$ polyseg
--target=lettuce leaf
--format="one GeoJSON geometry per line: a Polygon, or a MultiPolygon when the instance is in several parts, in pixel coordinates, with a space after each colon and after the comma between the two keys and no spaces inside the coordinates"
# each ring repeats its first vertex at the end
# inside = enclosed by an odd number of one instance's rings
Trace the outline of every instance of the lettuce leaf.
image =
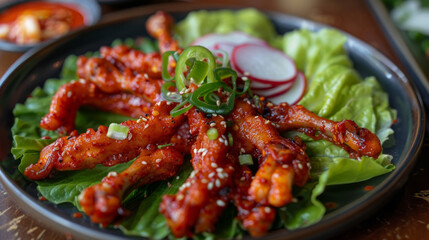
{"type": "Polygon", "coordinates": [[[273,41],[277,36],[274,26],[265,15],[255,9],[250,8],[236,11],[228,10],[211,11],[203,10],[190,12],[186,18],[178,23],[175,28],[175,36],[178,40],[180,46],[183,47],[189,46],[193,41],[202,36],[209,33],[219,33],[221,34],[233,31],[241,31],[265,40],[269,42],[273,41]]]}

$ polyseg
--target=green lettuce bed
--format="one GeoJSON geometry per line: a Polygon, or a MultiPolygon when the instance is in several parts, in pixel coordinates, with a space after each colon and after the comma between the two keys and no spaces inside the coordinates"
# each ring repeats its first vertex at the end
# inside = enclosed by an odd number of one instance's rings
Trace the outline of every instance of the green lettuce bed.
{"type": "MultiPolygon", "coordinates": [[[[320,116],[334,120],[350,119],[375,132],[383,143],[393,132],[390,127],[396,116],[396,112],[389,107],[387,94],[383,92],[376,80],[372,77],[364,79],[354,70],[344,48],[346,37],[337,31],[325,29],[316,33],[305,30],[299,30],[277,36],[272,25],[264,15],[253,9],[246,9],[237,12],[227,11],[209,12],[205,11],[193,12],[175,28],[181,46],[185,46],[197,38],[209,32],[225,33],[231,31],[240,30],[264,39],[272,45],[284,51],[295,60],[299,69],[304,72],[309,82],[307,93],[300,103],[320,116]]],[[[284,227],[292,230],[319,222],[326,212],[325,206],[317,199],[328,185],[352,183],[366,180],[389,172],[394,169],[389,155],[383,154],[377,159],[363,157],[358,160],[350,159],[345,151],[324,140],[315,141],[299,132],[289,132],[284,135],[289,138],[299,134],[307,145],[306,151],[311,161],[311,181],[302,188],[294,188],[294,195],[299,201],[278,209],[278,216],[273,228],[284,227]]],[[[12,151],[14,158],[21,161],[18,169],[21,173],[29,164],[37,162],[40,150],[58,137],[56,133],[42,129],[39,125],[40,119],[48,112],[51,98],[58,88],[64,83],[76,78],[76,56],[71,56],[66,59],[59,79],[48,79],[43,87],[34,90],[31,97],[23,104],[19,104],[14,108],[15,123],[12,129],[14,140],[12,151]],[[40,139],[44,136],[48,136],[53,139],[40,139]]],[[[168,237],[172,237],[163,216],[157,211],[162,195],[175,193],[193,169],[190,164],[185,164],[179,173],[180,178],[144,186],[132,192],[124,201],[125,208],[132,209],[133,214],[120,224],[120,229],[126,234],[158,239],[168,237]]],[[[37,188],[41,195],[55,204],[70,203],[80,209],[77,197],[83,189],[99,182],[110,171],[121,172],[132,163],[123,163],[110,168],[98,165],[95,169],[69,172],[62,172],[51,179],[37,182],[37,188]]],[[[89,128],[96,128],[100,125],[125,121],[126,117],[90,109],[83,108],[79,111],[76,121],[76,127],[80,133],[89,128]]],[[[230,204],[222,216],[214,233],[199,234],[196,238],[232,238],[244,234],[235,217],[235,208],[230,204]]],[[[147,39],[141,41],[128,40],[117,40],[114,44],[124,43],[147,52],[156,50],[154,43],[147,39]]],[[[87,53],[90,56],[98,53],[87,53]]]]}

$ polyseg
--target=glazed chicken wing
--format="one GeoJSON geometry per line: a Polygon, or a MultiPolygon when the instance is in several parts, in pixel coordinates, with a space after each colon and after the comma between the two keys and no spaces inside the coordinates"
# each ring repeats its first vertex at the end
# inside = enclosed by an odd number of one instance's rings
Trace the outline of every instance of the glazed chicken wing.
{"type": "Polygon", "coordinates": [[[167,51],[175,51],[180,50],[177,41],[173,37],[173,29],[175,21],[172,16],[163,11],[159,11],[153,15],[147,20],[146,24],[146,28],[149,34],[153,37],[159,41],[159,47],[161,54],[167,51]]]}
{"type": "Polygon", "coordinates": [[[344,120],[339,122],[335,122],[318,116],[300,105],[291,106],[286,103],[283,103],[277,106],[273,104],[269,103],[266,106],[266,112],[265,117],[274,122],[280,131],[301,129],[305,132],[306,129],[314,130],[320,132],[322,137],[330,141],[335,144],[340,146],[351,152],[351,156],[356,158],[363,155],[376,158],[378,157],[382,150],[381,144],[377,136],[365,128],[360,128],[357,124],[350,120],[344,120]]]}
{"type": "Polygon", "coordinates": [[[79,57],[77,64],[79,69],[77,73],[79,77],[94,83],[105,93],[110,93],[129,92],[144,98],[153,103],[160,101],[160,91],[161,87],[164,82],[162,79],[153,79],[147,78],[142,74],[136,73],[130,68],[126,68],[122,71],[106,59],[93,57],[94,58],[88,58],[84,56],[79,57]]]}
{"type": "Polygon", "coordinates": [[[142,151],[154,148],[156,144],[163,144],[168,141],[181,125],[186,117],[182,115],[174,118],[170,116],[170,112],[175,105],[162,102],[155,105],[151,115],[147,118],[142,118],[136,121],[130,120],[120,124],[129,128],[128,138],[121,140],[117,140],[107,137],[108,128],[104,126],[100,126],[97,131],[90,129],[85,133],[78,136],[74,135],[60,138],[51,144],[45,147],[41,152],[38,163],[32,164],[26,168],[25,175],[34,181],[48,177],[53,168],[62,171],[92,168],[99,164],[109,166],[128,161],[139,155],[142,151]]]}
{"type": "Polygon", "coordinates": [[[191,134],[199,134],[191,148],[192,162],[194,171],[176,195],[164,195],[159,211],[164,215],[171,230],[176,237],[192,236],[194,229],[196,232],[213,231],[215,223],[223,210],[227,204],[226,200],[232,186],[232,182],[231,178],[234,170],[231,163],[226,160],[226,155],[228,147],[228,143],[225,136],[226,124],[223,117],[219,115],[213,116],[209,119],[203,113],[193,108],[188,114],[188,118],[191,134]],[[217,130],[218,138],[211,140],[208,136],[207,131],[212,128],[217,130]]]}
{"type": "Polygon", "coordinates": [[[52,99],[49,112],[45,117],[43,117],[40,124],[42,128],[49,130],[57,130],[61,134],[70,134],[75,128],[75,119],[79,108],[84,105],[95,107],[99,109],[132,117],[139,117],[151,112],[152,108],[152,104],[137,96],[126,93],[110,94],[106,94],[100,91],[94,83],[83,80],[75,81],[62,85],[52,99]]]}
{"type": "Polygon", "coordinates": [[[244,149],[244,151],[248,151],[259,160],[260,166],[249,189],[249,194],[252,199],[261,204],[267,204],[278,207],[288,204],[292,199],[291,191],[293,183],[299,186],[303,186],[307,181],[309,177],[309,160],[302,147],[298,144],[291,140],[282,138],[275,127],[268,121],[262,117],[257,115],[251,104],[245,101],[237,99],[235,107],[233,111],[230,115],[236,126],[233,132],[234,138],[241,142],[248,142],[247,146],[253,147],[253,149],[244,149]]]}
{"type": "Polygon", "coordinates": [[[141,74],[146,74],[149,76],[146,78],[157,79],[161,79],[162,65],[162,61],[160,52],[155,52],[146,54],[141,51],[128,47],[124,45],[113,47],[104,47],[100,48],[101,56],[119,68],[125,69],[126,68],[130,68],[137,72],[141,74]]]}
{"type": "Polygon", "coordinates": [[[180,167],[183,163],[183,154],[173,147],[165,147],[154,151],[156,152],[146,155],[140,155],[127,169],[120,173],[112,172],[102,180],[100,184],[97,184],[85,189],[79,196],[79,201],[82,208],[85,213],[90,216],[92,221],[106,226],[118,217],[125,213],[121,203],[125,193],[146,184],[161,180],[165,180],[175,175],[180,167]]]}

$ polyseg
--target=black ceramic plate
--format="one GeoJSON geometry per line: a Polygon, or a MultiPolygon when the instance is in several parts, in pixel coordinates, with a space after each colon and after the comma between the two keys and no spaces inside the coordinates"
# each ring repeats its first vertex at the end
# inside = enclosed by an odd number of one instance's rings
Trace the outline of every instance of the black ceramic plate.
{"type": "MultiPolygon", "coordinates": [[[[67,205],[54,206],[50,203],[42,202],[37,199],[37,192],[34,185],[12,180],[11,176],[15,172],[17,163],[12,158],[10,151],[12,137],[10,131],[13,121],[12,110],[16,103],[23,102],[32,90],[37,86],[41,86],[46,79],[58,76],[64,59],[71,54],[82,54],[88,51],[93,51],[104,45],[109,45],[114,39],[146,35],[145,28],[145,22],[149,15],[160,9],[168,11],[177,19],[185,17],[187,11],[202,7],[197,5],[177,4],[170,5],[148,6],[128,11],[117,15],[109,20],[95,26],[87,28],[63,38],[37,51],[33,51],[26,54],[11,67],[1,80],[0,97],[1,106],[0,115],[0,157],[1,161],[0,178],[5,187],[23,209],[50,225],[57,226],[58,231],[71,232],[75,237],[105,239],[130,239],[118,231],[103,229],[92,223],[86,217],[79,219],[73,218],[71,214],[77,210],[67,205]]],[[[422,106],[421,102],[414,92],[408,80],[396,66],[374,49],[357,39],[350,36],[346,46],[354,63],[356,68],[362,76],[376,76],[384,89],[389,93],[391,106],[398,110],[398,122],[393,126],[395,143],[392,147],[385,147],[384,151],[394,157],[393,161],[396,166],[396,170],[389,174],[377,177],[366,182],[328,188],[322,199],[328,201],[334,201],[339,203],[340,207],[329,213],[318,223],[309,227],[292,231],[278,230],[269,233],[266,237],[272,239],[302,239],[325,238],[347,228],[375,211],[399,188],[403,185],[414,163],[422,142],[424,117],[422,113],[422,106]],[[371,191],[367,192],[363,190],[365,185],[372,185],[376,187],[371,191]]],[[[313,22],[277,13],[267,13],[274,23],[279,34],[303,27],[315,30],[326,27],[313,22]]]]}

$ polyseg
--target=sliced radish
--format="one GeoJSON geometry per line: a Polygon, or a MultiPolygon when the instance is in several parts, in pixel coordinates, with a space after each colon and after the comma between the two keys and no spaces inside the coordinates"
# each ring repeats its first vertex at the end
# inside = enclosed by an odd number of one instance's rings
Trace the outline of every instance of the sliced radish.
{"type": "Polygon", "coordinates": [[[299,72],[295,81],[293,85],[288,91],[283,94],[281,94],[276,96],[272,95],[270,96],[263,94],[260,95],[266,96],[271,101],[275,104],[281,104],[279,103],[285,102],[291,105],[295,105],[296,104],[301,100],[305,93],[307,85],[307,81],[304,74],[301,72],[299,72]]]}
{"type": "Polygon", "coordinates": [[[253,92],[258,95],[264,96],[268,98],[273,98],[278,96],[284,94],[292,88],[294,84],[294,82],[288,82],[288,83],[280,85],[274,86],[273,88],[265,90],[254,90],[253,92]]]}
{"type": "Polygon", "coordinates": [[[254,37],[246,33],[242,32],[234,31],[236,32],[232,32],[225,34],[210,33],[203,36],[195,40],[191,45],[198,45],[203,46],[211,50],[215,49],[215,45],[218,43],[224,42],[228,42],[235,45],[239,45],[245,43],[250,43],[267,44],[264,40],[254,37]]]}
{"type": "Polygon", "coordinates": [[[266,90],[274,88],[279,85],[266,84],[254,81],[251,80],[250,84],[250,88],[253,90],[266,90]]]}
{"type": "Polygon", "coordinates": [[[251,79],[258,82],[267,84],[278,85],[293,81],[295,78],[298,72],[294,61],[284,53],[267,45],[249,43],[245,43],[234,48],[231,57],[231,61],[233,65],[240,74],[247,76],[251,79]]]}

